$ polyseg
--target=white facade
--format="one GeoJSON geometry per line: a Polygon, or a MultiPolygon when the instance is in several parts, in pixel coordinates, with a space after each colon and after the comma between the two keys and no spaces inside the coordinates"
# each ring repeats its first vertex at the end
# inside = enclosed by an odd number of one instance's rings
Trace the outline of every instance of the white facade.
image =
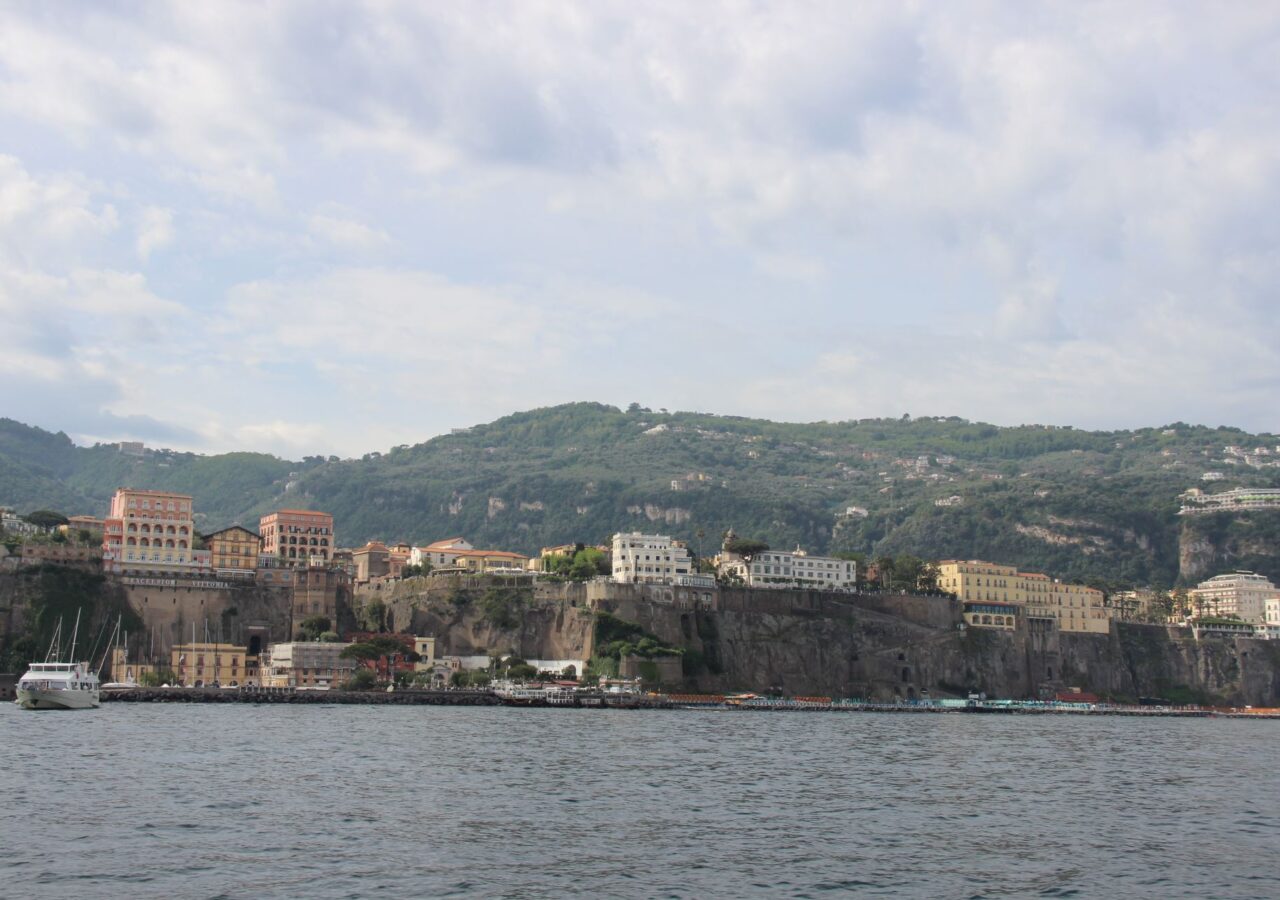
{"type": "Polygon", "coordinates": [[[728,574],[737,574],[748,587],[771,588],[809,588],[823,590],[853,590],[856,586],[856,565],[853,561],[810,555],[801,548],[791,552],[769,550],[757,553],[748,561],[733,554],[726,554],[721,564],[722,571],[728,574]]]}
{"type": "Polygon", "coordinates": [[[1236,617],[1246,622],[1263,625],[1266,621],[1268,601],[1280,598],[1280,591],[1264,576],[1248,572],[1235,572],[1214,577],[1201,583],[1190,592],[1192,609],[1197,615],[1212,616],[1236,617]]]}
{"type": "Polygon", "coordinates": [[[1179,513],[1184,515],[1224,511],[1263,509],[1280,509],[1280,489],[1268,488],[1237,488],[1213,494],[1206,494],[1198,489],[1192,489],[1181,495],[1182,505],[1179,513]]]}
{"type": "Polygon", "coordinates": [[[340,654],[351,644],[335,642],[287,642],[271,644],[261,665],[260,681],[263,686],[284,687],[333,687],[353,674],[357,665],[355,659],[343,659],[340,654]]]}
{"type": "Polygon", "coordinates": [[[612,541],[612,580],[619,583],[650,583],[671,584],[681,582],[693,575],[692,561],[687,549],[681,544],[672,540],[670,536],[634,532],[615,534],[612,541]]]}

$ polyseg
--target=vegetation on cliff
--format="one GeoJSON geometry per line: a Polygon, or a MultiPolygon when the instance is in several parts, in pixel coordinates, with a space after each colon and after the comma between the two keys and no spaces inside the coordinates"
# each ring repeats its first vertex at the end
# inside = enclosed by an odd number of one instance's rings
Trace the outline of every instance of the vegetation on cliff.
{"type": "MultiPolygon", "coordinates": [[[[1212,468],[1228,472],[1223,487],[1280,485],[1280,469],[1223,465],[1224,446],[1276,447],[1277,437],[1187,425],[1102,432],[1038,425],[1005,428],[953,418],[870,419],[802,424],[578,403],[515,414],[462,432],[349,460],[314,457],[294,462],[248,453],[207,456],[154,450],[134,457],[111,445],[77,448],[65,437],[0,420],[0,503],[72,513],[103,513],[113,489],[124,484],[192,492],[205,532],[237,521],[253,526],[259,513],[283,506],[320,508],[335,514],[339,541],[352,546],[369,539],[427,541],[459,533],[478,544],[535,553],[542,546],[603,542],[616,530],[661,531],[686,540],[698,556],[713,553],[728,528],[776,547],[894,556],[989,558],[1071,579],[1171,586],[1179,577],[1181,544],[1177,496],[1212,468]]],[[[1238,563],[1280,577],[1278,543],[1250,539],[1262,520],[1244,516],[1208,550],[1215,566],[1238,563]]]]}

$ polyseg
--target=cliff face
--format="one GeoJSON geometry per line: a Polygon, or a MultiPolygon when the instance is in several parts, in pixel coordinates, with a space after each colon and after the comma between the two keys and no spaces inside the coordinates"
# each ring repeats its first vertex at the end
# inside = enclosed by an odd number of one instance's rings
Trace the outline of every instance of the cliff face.
{"type": "Polygon", "coordinates": [[[1280,705],[1280,644],[1256,640],[1192,639],[1184,629],[1117,624],[1110,635],[1040,634],[960,628],[960,605],[946,598],[894,595],[864,596],[782,591],[723,591],[716,611],[706,611],[654,600],[655,593],[620,585],[593,599],[599,607],[641,625],[664,640],[686,648],[687,689],[706,691],[746,690],[804,695],[852,696],[883,700],[954,696],[977,690],[996,697],[1034,698],[1071,687],[1124,700],[1158,696],[1177,702],[1280,705]]]}
{"type": "Polygon", "coordinates": [[[1243,569],[1259,572],[1275,579],[1280,577],[1280,518],[1280,510],[1254,510],[1253,511],[1204,514],[1184,517],[1179,530],[1178,549],[1179,577],[1187,582],[1194,582],[1224,571],[1243,569]]]}
{"type": "Polygon", "coordinates": [[[574,584],[509,585],[500,580],[492,583],[479,579],[414,578],[392,583],[380,591],[361,589],[355,597],[358,619],[376,601],[386,605],[388,627],[392,630],[437,637],[437,653],[444,655],[478,655],[492,652],[513,653],[527,659],[588,659],[593,649],[593,615],[587,608],[585,586],[574,584]]]}

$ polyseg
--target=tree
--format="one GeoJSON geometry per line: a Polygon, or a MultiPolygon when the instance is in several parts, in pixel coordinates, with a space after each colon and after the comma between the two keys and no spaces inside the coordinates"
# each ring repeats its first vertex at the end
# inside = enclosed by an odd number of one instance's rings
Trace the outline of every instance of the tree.
{"type": "Polygon", "coordinates": [[[368,690],[376,685],[377,681],[377,676],[372,670],[365,668],[359,668],[347,680],[343,682],[341,686],[343,690],[352,691],[368,690]]]}
{"type": "Polygon", "coordinates": [[[387,631],[387,606],[381,599],[375,599],[366,604],[361,611],[360,619],[363,630],[381,633],[387,631]]]}
{"type": "Polygon", "coordinates": [[[895,561],[892,556],[884,555],[880,555],[872,562],[877,571],[881,587],[887,589],[891,589],[893,584],[895,572],[895,561]]]}
{"type": "Polygon", "coordinates": [[[755,555],[770,550],[770,545],[763,541],[746,538],[733,538],[726,541],[723,548],[727,552],[737,555],[749,562],[755,555]]]}
{"type": "Polygon", "coordinates": [[[38,527],[49,530],[69,523],[68,517],[58,512],[49,510],[36,510],[24,517],[27,522],[38,527]]]}
{"type": "Polygon", "coordinates": [[[317,641],[321,639],[321,635],[330,631],[331,621],[327,616],[315,615],[302,620],[299,627],[304,640],[309,641],[317,641]]]}
{"type": "Polygon", "coordinates": [[[418,662],[421,658],[420,654],[409,648],[399,640],[389,636],[375,636],[366,641],[354,643],[343,649],[339,655],[343,658],[367,661],[398,655],[411,662],[418,662]]]}

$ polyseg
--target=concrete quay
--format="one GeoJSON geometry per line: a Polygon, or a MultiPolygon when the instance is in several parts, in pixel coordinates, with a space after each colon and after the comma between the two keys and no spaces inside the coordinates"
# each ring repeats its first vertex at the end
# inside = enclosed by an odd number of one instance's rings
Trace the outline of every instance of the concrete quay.
{"type": "Polygon", "coordinates": [[[402,705],[488,706],[499,705],[499,699],[491,692],[479,691],[400,690],[396,691],[324,691],[283,688],[131,688],[102,690],[101,702],[168,703],[212,703],[402,705]]]}

